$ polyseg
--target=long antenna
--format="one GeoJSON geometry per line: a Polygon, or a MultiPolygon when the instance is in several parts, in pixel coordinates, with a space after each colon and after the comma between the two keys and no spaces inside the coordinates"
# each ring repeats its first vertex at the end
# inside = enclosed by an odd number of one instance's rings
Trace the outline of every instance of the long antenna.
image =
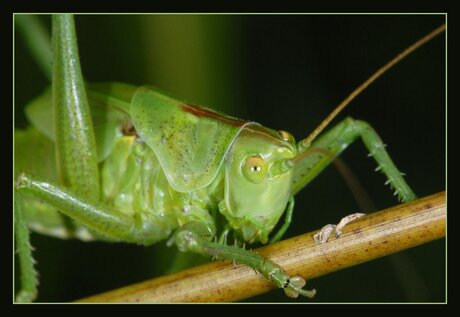
{"type": "Polygon", "coordinates": [[[340,112],[357,96],[363,91],[372,83],[383,74],[403,59],[408,55],[445,30],[446,26],[444,24],[439,27],[413,44],[395,57],[390,61],[378,70],[357,88],[333,110],[319,125],[308,137],[303,140],[299,141],[299,151],[303,149],[308,148],[313,141],[340,112]]]}

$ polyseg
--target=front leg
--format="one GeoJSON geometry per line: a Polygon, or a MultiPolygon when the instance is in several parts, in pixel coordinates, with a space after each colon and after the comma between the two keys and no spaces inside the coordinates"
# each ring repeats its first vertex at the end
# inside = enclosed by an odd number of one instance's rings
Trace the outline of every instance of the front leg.
{"type": "MultiPolygon", "coordinates": [[[[405,181],[402,174],[397,168],[391,159],[385,148],[384,144],[378,135],[368,123],[350,118],[347,118],[320,137],[311,147],[304,149],[299,144],[303,158],[299,160],[296,166],[296,175],[298,175],[294,182],[293,191],[295,193],[311,181],[344,150],[360,136],[370,153],[368,156],[373,157],[379,166],[374,170],[383,172],[387,178],[386,184],[388,184],[395,190],[394,194],[402,202],[408,202],[416,199],[416,196],[405,181]]],[[[345,216],[338,225],[327,225],[323,227],[321,231],[314,235],[314,239],[319,243],[325,243],[333,232],[338,238],[341,234],[341,229],[350,222],[364,215],[362,212],[345,216]]]]}
{"type": "Polygon", "coordinates": [[[303,148],[300,141],[299,147],[300,154],[295,166],[295,172],[293,188],[292,190],[294,194],[311,182],[326,167],[351,144],[360,137],[369,151],[369,156],[374,158],[378,165],[375,171],[380,171],[384,173],[387,179],[386,185],[390,185],[394,190],[394,194],[401,202],[408,202],[416,199],[416,196],[404,179],[402,174],[393,162],[385,148],[386,147],[374,129],[367,122],[347,118],[319,137],[309,148],[303,148]]]}
{"type": "Polygon", "coordinates": [[[322,244],[327,242],[332,233],[334,233],[336,237],[336,238],[340,237],[342,233],[342,229],[349,223],[353,221],[366,215],[367,214],[361,213],[355,213],[344,217],[341,220],[337,225],[328,224],[323,227],[320,231],[315,234],[314,233],[313,239],[318,243],[322,244]]]}
{"type": "Polygon", "coordinates": [[[289,297],[296,298],[299,294],[310,298],[315,295],[316,290],[306,290],[302,289],[306,282],[302,277],[298,276],[291,277],[284,272],[282,268],[275,263],[263,257],[256,252],[245,250],[235,246],[230,246],[217,243],[211,241],[212,233],[205,225],[196,222],[186,224],[176,231],[168,243],[175,243],[179,249],[184,252],[192,252],[207,256],[235,261],[246,265],[254,269],[262,274],[266,278],[279,288],[283,288],[285,292],[289,297]]]}
{"type": "Polygon", "coordinates": [[[286,212],[285,220],[282,226],[272,238],[271,237],[270,243],[274,243],[280,241],[286,231],[289,227],[292,222],[293,211],[294,209],[295,203],[294,196],[291,196],[289,200],[286,212]]]}

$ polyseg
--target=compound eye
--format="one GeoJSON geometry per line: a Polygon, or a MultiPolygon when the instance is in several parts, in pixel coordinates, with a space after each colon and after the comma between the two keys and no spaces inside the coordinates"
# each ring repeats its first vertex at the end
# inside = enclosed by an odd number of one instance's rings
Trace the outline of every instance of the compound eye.
{"type": "Polygon", "coordinates": [[[283,130],[279,130],[278,133],[283,140],[288,142],[292,144],[296,143],[295,142],[294,137],[288,132],[283,130]]]}
{"type": "Polygon", "coordinates": [[[247,158],[242,168],[243,175],[247,178],[246,179],[253,183],[258,184],[264,181],[267,173],[268,169],[267,165],[265,161],[262,157],[257,155],[258,156],[252,156],[247,158]]]}

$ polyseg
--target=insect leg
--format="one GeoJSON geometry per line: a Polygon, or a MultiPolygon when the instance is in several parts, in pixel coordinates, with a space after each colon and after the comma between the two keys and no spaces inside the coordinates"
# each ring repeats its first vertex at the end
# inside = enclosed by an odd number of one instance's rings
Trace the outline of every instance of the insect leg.
{"type": "Polygon", "coordinates": [[[41,200],[94,231],[109,238],[124,241],[145,244],[150,244],[149,227],[141,223],[135,223],[133,218],[115,210],[111,210],[102,204],[94,202],[81,195],[76,194],[70,190],[62,186],[31,177],[25,174],[21,174],[17,179],[16,184],[16,192],[20,195],[27,194],[41,200]]]}
{"type": "Polygon", "coordinates": [[[63,15],[54,15],[52,19],[53,69],[53,79],[52,83],[53,97],[56,155],[57,159],[58,173],[63,183],[77,193],[97,201],[99,197],[99,175],[95,136],[84,82],[80,64],[73,16],[65,14],[63,15]]]}
{"type": "Polygon", "coordinates": [[[295,202],[294,196],[291,196],[289,200],[287,208],[286,213],[285,221],[282,226],[278,231],[272,238],[269,243],[273,243],[278,241],[281,240],[281,239],[288,228],[292,221],[292,217],[294,208],[295,202]]]}
{"type": "Polygon", "coordinates": [[[227,239],[229,234],[232,229],[228,224],[226,224],[223,231],[222,232],[218,240],[218,243],[222,244],[226,244],[227,243],[227,239]]]}
{"type": "Polygon", "coordinates": [[[278,287],[283,288],[286,294],[290,297],[296,298],[299,294],[308,297],[313,297],[317,291],[313,290],[305,290],[301,288],[305,285],[305,280],[299,276],[290,276],[285,273],[282,268],[275,263],[265,258],[258,253],[240,248],[236,246],[229,246],[210,241],[211,237],[210,232],[203,224],[194,222],[186,224],[177,230],[168,243],[175,243],[179,249],[184,252],[192,252],[207,256],[211,256],[238,262],[246,265],[261,273],[265,277],[278,287]]]}
{"type": "Polygon", "coordinates": [[[366,215],[367,214],[361,213],[355,213],[350,215],[343,217],[339,223],[340,224],[335,225],[329,224],[325,226],[317,233],[313,236],[313,239],[318,243],[326,243],[332,233],[335,233],[336,237],[339,237],[342,233],[342,229],[349,223],[357,219],[366,215]]]}
{"type": "MultiPolygon", "coordinates": [[[[53,29],[52,42],[53,56],[52,79],[54,118],[55,144],[58,172],[60,179],[75,192],[84,197],[97,201],[99,194],[99,182],[96,145],[89,107],[79,61],[74,22],[72,15],[59,15],[52,18],[53,29]]],[[[21,196],[28,191],[40,198],[53,192],[52,187],[34,188],[32,179],[27,182],[22,182],[22,185],[30,184],[25,191],[17,190],[15,209],[15,223],[16,245],[18,251],[21,274],[22,289],[18,295],[18,301],[31,301],[36,297],[37,281],[36,274],[34,270],[28,231],[25,222],[21,196]]],[[[18,177],[19,181],[25,181],[26,177],[18,177]]],[[[44,39],[40,43],[47,46],[44,39]]],[[[46,70],[49,76],[49,69],[47,65],[46,70]]],[[[44,52],[49,50],[45,47],[44,52]]],[[[61,201],[63,196],[59,196],[61,201]]]]}
{"type": "Polygon", "coordinates": [[[327,166],[333,161],[334,157],[338,155],[360,136],[371,155],[375,159],[378,164],[376,171],[382,171],[388,179],[386,183],[395,189],[395,193],[401,202],[407,202],[416,199],[416,196],[407,184],[385,149],[385,146],[376,132],[367,122],[347,118],[323,135],[314,142],[311,147],[305,150],[307,154],[310,151],[315,152],[316,149],[326,150],[327,155],[320,151],[311,155],[306,156],[295,165],[295,176],[293,188],[293,194],[297,192],[312,180],[327,166]]]}
{"type": "MultiPolygon", "coordinates": [[[[376,171],[380,170],[385,174],[388,179],[386,183],[391,185],[395,189],[395,193],[400,201],[405,202],[414,200],[416,196],[407,184],[387,153],[385,146],[378,135],[368,123],[350,118],[346,119],[319,138],[310,148],[306,149],[304,158],[297,163],[293,191],[295,193],[307,184],[323,170],[328,165],[333,161],[334,157],[338,155],[360,136],[371,155],[377,161],[378,165],[376,171]]],[[[355,214],[344,217],[339,225],[327,225],[319,232],[315,236],[315,240],[321,243],[327,242],[329,237],[333,232],[338,237],[341,233],[341,228],[361,214],[355,214]]]]}
{"type": "Polygon", "coordinates": [[[38,278],[37,273],[34,267],[35,262],[32,255],[32,247],[30,243],[30,233],[25,221],[23,211],[22,200],[20,194],[16,194],[15,197],[15,218],[14,216],[15,242],[16,252],[18,253],[21,276],[20,274],[21,288],[15,298],[17,302],[30,302],[34,301],[37,295],[38,278]]]}

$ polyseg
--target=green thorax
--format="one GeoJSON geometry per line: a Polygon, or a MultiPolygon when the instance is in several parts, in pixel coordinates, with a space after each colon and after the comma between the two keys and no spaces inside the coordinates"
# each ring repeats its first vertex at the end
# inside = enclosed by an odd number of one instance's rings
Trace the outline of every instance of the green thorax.
{"type": "Polygon", "coordinates": [[[149,87],[139,87],[134,95],[131,107],[131,117],[135,128],[141,139],[148,144],[157,156],[171,186],[181,192],[189,192],[208,186],[216,176],[223,161],[231,145],[243,128],[250,123],[214,111],[203,107],[188,104],[169,97],[149,87]]]}
{"type": "Polygon", "coordinates": [[[294,157],[296,153],[296,145],[284,139],[275,131],[262,127],[257,123],[240,120],[203,107],[188,104],[169,97],[149,87],[141,87],[136,91],[132,100],[130,114],[135,128],[141,140],[147,144],[155,154],[163,170],[169,184],[175,191],[185,194],[205,190],[210,193],[209,187],[220,181],[221,175],[225,175],[225,187],[224,199],[219,202],[219,210],[226,218],[232,228],[246,241],[253,242],[258,241],[267,242],[268,235],[278,221],[289,199],[292,180],[292,171],[279,173],[279,164],[294,157]],[[254,159],[263,163],[260,173],[253,173],[249,170],[254,159]]]}
{"type": "Polygon", "coordinates": [[[140,141],[134,136],[124,136],[116,140],[112,153],[101,166],[102,194],[104,203],[114,210],[120,211],[134,218],[137,225],[142,226],[143,230],[148,233],[140,243],[145,244],[151,244],[167,238],[175,229],[186,223],[194,221],[206,224],[212,233],[216,232],[214,222],[209,211],[216,210],[218,201],[223,198],[223,173],[218,174],[207,187],[186,193],[176,191],[169,183],[156,155],[148,145],[140,141]]]}

